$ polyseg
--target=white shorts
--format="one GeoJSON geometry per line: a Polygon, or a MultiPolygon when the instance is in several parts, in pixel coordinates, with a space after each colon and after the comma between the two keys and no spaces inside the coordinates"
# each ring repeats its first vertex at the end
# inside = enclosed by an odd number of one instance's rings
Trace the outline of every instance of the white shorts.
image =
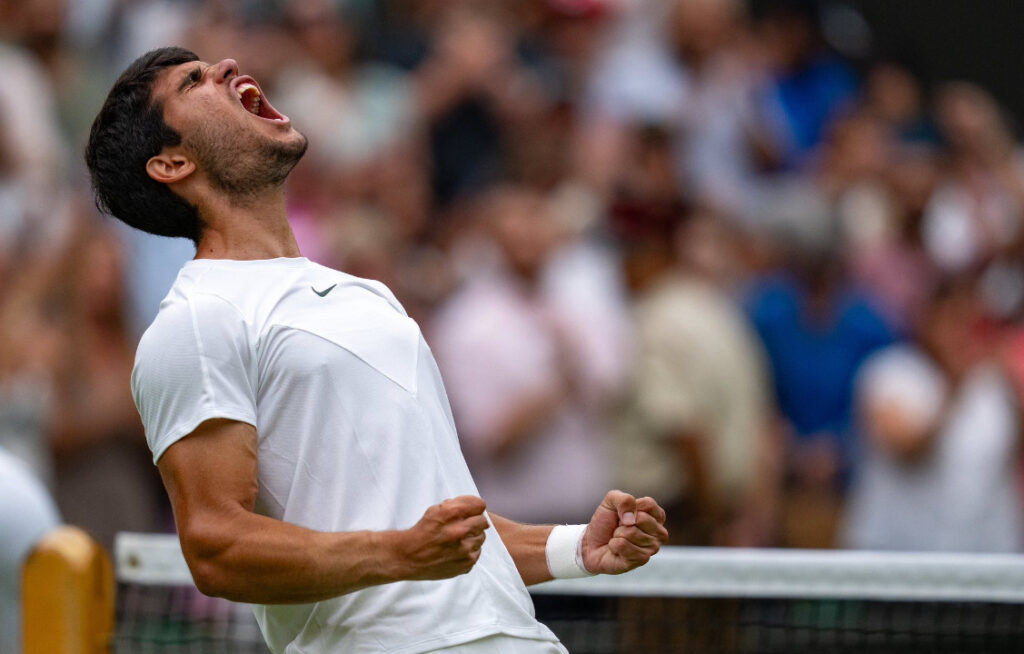
{"type": "Polygon", "coordinates": [[[502,634],[498,634],[470,642],[441,649],[435,650],[436,654],[569,654],[567,649],[560,643],[540,640],[517,638],[502,634]]]}

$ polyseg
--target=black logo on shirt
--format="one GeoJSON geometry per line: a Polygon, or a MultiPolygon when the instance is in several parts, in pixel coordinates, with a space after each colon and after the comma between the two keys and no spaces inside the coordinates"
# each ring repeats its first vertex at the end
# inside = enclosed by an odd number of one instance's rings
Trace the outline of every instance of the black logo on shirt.
{"type": "Polygon", "coordinates": [[[311,290],[315,293],[321,297],[324,297],[332,291],[337,285],[336,283],[322,291],[317,290],[311,286],[311,290]]]}

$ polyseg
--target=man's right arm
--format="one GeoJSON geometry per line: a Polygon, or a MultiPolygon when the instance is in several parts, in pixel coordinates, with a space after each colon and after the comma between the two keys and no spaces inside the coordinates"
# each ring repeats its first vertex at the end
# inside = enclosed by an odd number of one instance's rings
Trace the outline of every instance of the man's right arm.
{"type": "MultiPolygon", "coordinates": [[[[183,551],[198,588],[206,594],[248,603],[276,604],[316,602],[375,585],[404,580],[443,579],[468,572],[478,559],[487,523],[482,499],[465,495],[428,508],[423,517],[410,529],[387,531],[319,532],[253,513],[258,490],[257,435],[254,426],[238,421],[217,419],[204,421],[194,432],[170,446],[157,463],[173,507],[183,551]]],[[[344,502],[347,498],[322,498],[324,502],[344,502]]]]}

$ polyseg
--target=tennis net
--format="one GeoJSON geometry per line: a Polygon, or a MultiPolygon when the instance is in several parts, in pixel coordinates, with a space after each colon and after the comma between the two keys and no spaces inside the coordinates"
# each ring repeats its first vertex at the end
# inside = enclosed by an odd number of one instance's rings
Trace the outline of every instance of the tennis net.
{"type": "MultiPolygon", "coordinates": [[[[573,654],[680,652],[691,654],[783,654],[853,652],[1024,652],[1024,556],[698,548],[665,548],[649,565],[624,575],[550,582],[531,588],[539,619],[554,630],[573,654]]],[[[204,597],[195,590],[174,535],[122,534],[117,541],[116,560],[119,594],[114,652],[119,653],[266,653],[266,649],[248,607],[204,597]]]]}
{"type": "Polygon", "coordinates": [[[117,594],[113,654],[269,654],[261,633],[249,606],[202,595],[195,586],[184,558],[176,535],[120,533],[115,541],[115,562],[117,582],[117,594]]]}

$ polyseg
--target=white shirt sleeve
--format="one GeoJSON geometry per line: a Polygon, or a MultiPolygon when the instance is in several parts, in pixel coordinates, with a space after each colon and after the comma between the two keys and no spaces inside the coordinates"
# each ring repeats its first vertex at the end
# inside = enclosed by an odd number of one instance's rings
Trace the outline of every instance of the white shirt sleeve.
{"type": "Polygon", "coordinates": [[[256,425],[256,359],[248,326],[234,305],[213,295],[196,294],[166,305],[143,337],[138,348],[131,382],[134,399],[143,423],[148,443],[156,462],[171,445],[192,432],[204,421],[216,418],[230,419],[256,425]]]}

